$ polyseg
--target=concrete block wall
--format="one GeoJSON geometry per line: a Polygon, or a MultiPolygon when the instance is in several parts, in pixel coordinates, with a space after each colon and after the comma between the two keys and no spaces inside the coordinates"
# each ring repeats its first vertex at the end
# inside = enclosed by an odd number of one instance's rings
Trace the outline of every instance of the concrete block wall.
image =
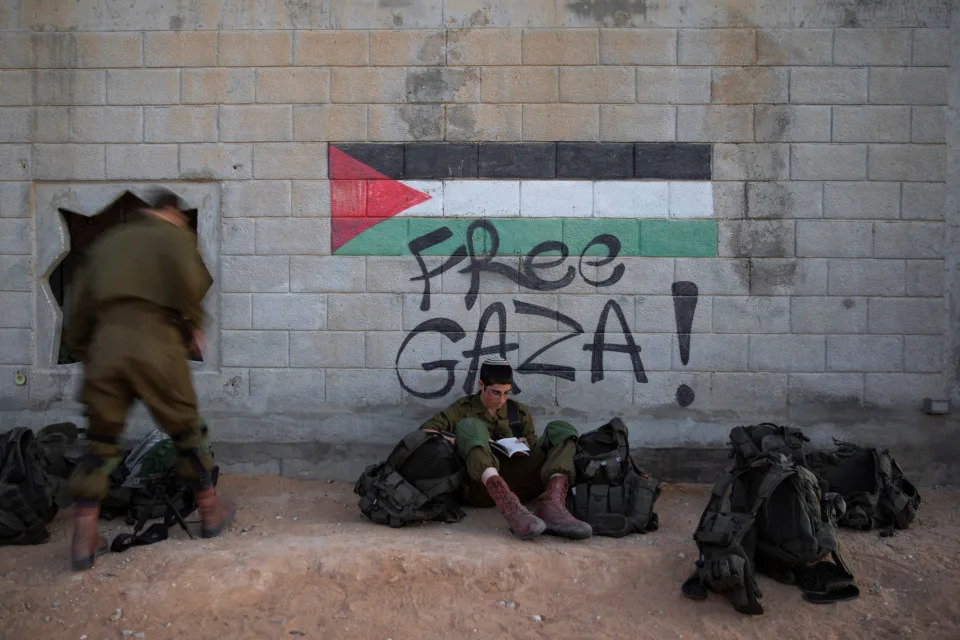
{"type": "MultiPolygon", "coordinates": [[[[39,270],[38,185],[202,182],[220,190],[216,228],[205,231],[218,249],[219,356],[195,372],[203,409],[223,440],[275,442],[372,440],[385,443],[464,391],[475,350],[502,342],[513,364],[533,361],[570,367],[573,375],[520,374],[520,396],[545,418],[565,416],[586,429],[615,412],[628,419],[644,442],[658,446],[715,445],[734,423],[777,420],[808,426],[818,435],[866,434],[875,441],[911,447],[938,439],[956,420],[922,414],[923,397],[950,397],[960,411],[958,123],[958,19],[947,0],[852,2],[845,0],[668,2],[646,3],[473,0],[225,3],[215,0],[50,3],[25,0],[0,7],[0,413],[30,424],[82,415],[76,401],[78,365],[38,367],[32,345],[54,322],[38,318],[47,274],[39,270]],[[639,255],[579,257],[587,239],[564,230],[577,215],[594,221],[605,206],[630,223],[632,210],[648,210],[655,181],[636,176],[558,195],[554,182],[522,182],[511,217],[540,219],[500,234],[517,244],[564,240],[571,254],[563,264],[532,261],[544,281],[575,273],[563,288],[537,289],[502,274],[523,270],[526,254],[500,254],[501,272],[443,268],[452,250],[421,256],[338,251],[330,213],[343,185],[331,178],[331,144],[406,143],[408,169],[417,143],[629,143],[702,146],[709,155],[708,191],[658,201],[664,218],[692,216],[716,229],[712,254],[643,254],[644,242],[672,242],[677,231],[640,225],[639,255]],[[672,285],[689,282],[697,285],[687,344],[672,285]],[[448,320],[463,331],[411,332],[431,317],[448,320]],[[640,345],[641,376],[628,352],[603,345],[640,345]],[[438,269],[426,309],[423,270],[438,269]],[[619,264],[624,274],[614,283],[596,285],[619,264]],[[693,389],[695,401],[680,406],[679,387],[693,389]]],[[[410,178],[400,182],[429,195],[404,228],[426,230],[424,219],[463,233],[453,218],[477,219],[504,193],[483,177],[410,178]]]]}

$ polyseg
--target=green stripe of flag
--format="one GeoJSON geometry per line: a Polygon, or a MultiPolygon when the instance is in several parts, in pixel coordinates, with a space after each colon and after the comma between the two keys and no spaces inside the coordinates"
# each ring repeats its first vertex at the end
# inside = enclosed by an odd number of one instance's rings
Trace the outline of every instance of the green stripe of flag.
{"type": "MultiPolygon", "coordinates": [[[[572,255],[579,255],[591,240],[601,234],[612,234],[621,241],[620,256],[649,257],[715,257],[717,253],[717,225],[715,220],[631,219],[502,218],[486,220],[497,230],[499,242],[496,255],[523,256],[543,241],[556,240],[564,242],[572,255]]],[[[423,255],[450,255],[460,246],[465,244],[467,229],[474,220],[459,218],[412,218],[395,217],[386,220],[356,236],[337,250],[336,255],[393,256],[411,255],[407,245],[411,240],[446,226],[453,233],[450,238],[424,251],[423,255]]],[[[475,253],[484,254],[491,250],[489,236],[481,230],[474,233],[475,253]]],[[[606,247],[594,245],[586,255],[606,255],[606,247]]]]}

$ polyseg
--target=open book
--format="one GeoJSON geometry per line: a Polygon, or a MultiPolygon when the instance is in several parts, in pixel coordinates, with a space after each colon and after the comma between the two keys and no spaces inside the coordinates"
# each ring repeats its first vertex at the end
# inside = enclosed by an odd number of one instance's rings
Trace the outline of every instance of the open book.
{"type": "Polygon", "coordinates": [[[500,451],[508,457],[511,457],[518,454],[523,455],[527,455],[530,450],[527,444],[520,441],[515,437],[511,437],[490,441],[491,448],[500,451]]]}

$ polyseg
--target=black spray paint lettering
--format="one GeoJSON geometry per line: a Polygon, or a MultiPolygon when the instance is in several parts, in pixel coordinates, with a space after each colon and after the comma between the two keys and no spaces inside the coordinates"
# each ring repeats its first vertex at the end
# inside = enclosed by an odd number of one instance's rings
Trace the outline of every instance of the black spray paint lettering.
{"type": "MultiPolygon", "coordinates": [[[[673,297],[679,350],[682,364],[686,366],[689,362],[691,331],[698,300],[698,288],[695,283],[687,281],[678,281],[673,283],[671,289],[673,297]]],[[[695,394],[692,388],[685,384],[681,384],[677,389],[676,398],[679,405],[683,407],[689,406],[695,400],[695,394]]]]}

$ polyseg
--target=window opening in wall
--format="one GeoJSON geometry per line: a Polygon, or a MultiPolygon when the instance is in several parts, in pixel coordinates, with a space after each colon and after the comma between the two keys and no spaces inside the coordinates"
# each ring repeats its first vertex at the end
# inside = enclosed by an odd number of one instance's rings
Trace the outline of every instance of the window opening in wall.
{"type": "MultiPolygon", "coordinates": [[[[70,319],[69,301],[73,280],[84,261],[87,250],[99,236],[115,226],[134,220],[140,215],[139,210],[147,205],[144,201],[128,191],[106,208],[91,216],[85,216],[63,208],[58,209],[64,221],[64,226],[68,233],[70,250],[49,276],[50,288],[62,313],[62,326],[57,364],[67,364],[77,362],[79,358],[67,348],[64,338],[70,319]]],[[[198,212],[196,208],[184,212],[188,219],[192,231],[196,236],[198,221],[198,212]]]]}

